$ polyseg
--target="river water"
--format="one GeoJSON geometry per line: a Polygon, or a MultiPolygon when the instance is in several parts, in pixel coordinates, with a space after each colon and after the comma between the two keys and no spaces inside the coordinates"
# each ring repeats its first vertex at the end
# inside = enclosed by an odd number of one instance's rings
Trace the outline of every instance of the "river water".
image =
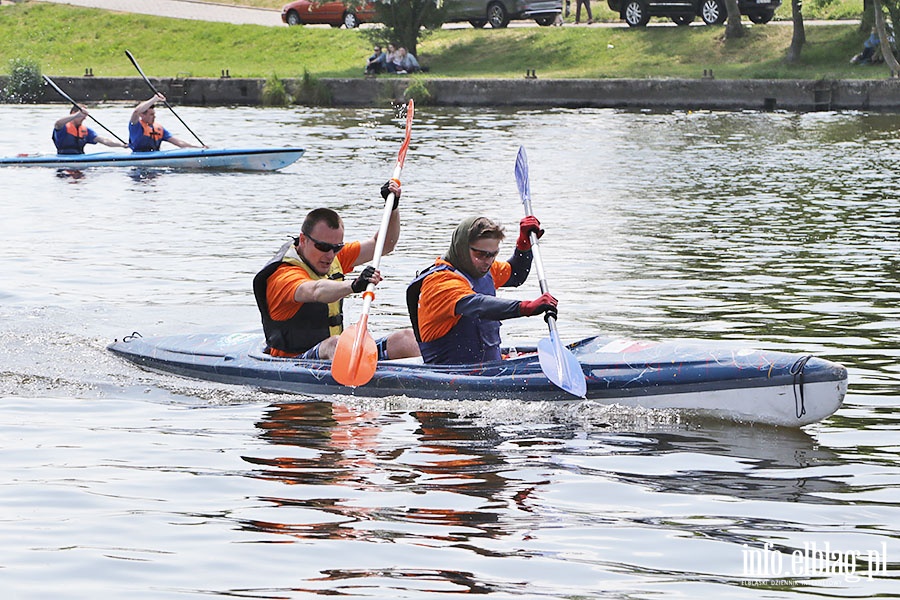
{"type": "MultiPolygon", "coordinates": [[[[601,333],[656,339],[750,340],[758,347],[812,353],[847,365],[851,384],[843,407],[829,420],[798,431],[693,419],[689,415],[598,406],[424,401],[410,398],[334,399],[281,395],[145,372],[108,354],[104,345],[136,330],[145,335],[258,329],[258,317],[249,287],[253,275],[314,206],[331,206],[344,216],[349,240],[375,233],[382,203],[377,190],[391,173],[404,122],[389,109],[185,108],[178,112],[210,146],[302,146],[308,151],[297,163],[277,173],[198,173],[109,168],[69,174],[42,169],[0,169],[0,265],[0,583],[5,598],[298,598],[319,595],[382,598],[652,598],[900,597],[900,441],[900,291],[900,209],[896,193],[898,116],[854,113],[650,113],[607,110],[512,111],[419,108],[403,181],[403,233],[398,249],[381,263],[384,274],[369,324],[374,334],[408,325],[403,300],[404,283],[446,249],[452,228],[463,217],[481,212],[504,223],[513,237],[522,212],[512,171],[519,144],[528,147],[535,211],[548,231],[541,244],[551,290],[560,300],[560,333],[566,341],[601,333]]],[[[49,128],[65,107],[0,105],[0,156],[51,150],[49,128]]],[[[503,325],[506,341],[534,340],[547,334],[541,319],[518,319],[503,325]]],[[[112,105],[92,109],[101,122],[123,135],[130,108],[112,105]]],[[[185,139],[191,135],[162,109],[159,120],[185,139]]],[[[538,283],[532,280],[509,297],[534,297],[538,283]]]]}

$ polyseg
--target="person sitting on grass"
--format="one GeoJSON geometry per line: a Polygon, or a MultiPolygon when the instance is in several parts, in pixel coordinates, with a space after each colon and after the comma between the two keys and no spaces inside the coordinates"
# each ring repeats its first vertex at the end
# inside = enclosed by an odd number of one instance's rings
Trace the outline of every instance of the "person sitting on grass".
{"type": "Polygon", "coordinates": [[[373,50],[373,54],[367,59],[365,70],[365,74],[378,74],[383,73],[386,69],[386,55],[380,46],[376,45],[373,50]]]}
{"type": "Polygon", "coordinates": [[[864,41],[862,52],[854,56],[850,61],[851,64],[857,64],[861,65],[866,64],[871,64],[873,61],[873,56],[880,45],[880,41],[876,27],[873,26],[869,37],[864,41]]]}
{"type": "Polygon", "coordinates": [[[421,68],[415,56],[407,51],[406,47],[399,47],[394,61],[395,68],[395,72],[399,74],[406,74],[420,72],[421,68]]]}

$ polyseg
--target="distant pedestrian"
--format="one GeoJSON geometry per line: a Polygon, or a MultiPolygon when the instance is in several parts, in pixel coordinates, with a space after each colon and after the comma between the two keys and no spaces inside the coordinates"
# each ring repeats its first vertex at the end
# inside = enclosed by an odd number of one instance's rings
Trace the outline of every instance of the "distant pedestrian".
{"type": "Polygon", "coordinates": [[[587,19],[587,24],[592,24],[593,22],[592,13],[590,4],[590,0],[576,0],[576,4],[575,23],[579,25],[580,21],[581,8],[583,4],[585,6],[587,19]]]}

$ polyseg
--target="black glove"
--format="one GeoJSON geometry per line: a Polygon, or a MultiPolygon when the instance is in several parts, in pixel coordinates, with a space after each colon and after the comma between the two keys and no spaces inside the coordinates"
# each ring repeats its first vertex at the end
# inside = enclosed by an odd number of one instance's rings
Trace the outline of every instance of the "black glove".
{"type": "Polygon", "coordinates": [[[353,293],[359,293],[364,291],[373,277],[376,270],[374,266],[370,265],[365,267],[359,276],[355,279],[351,285],[351,289],[353,293]]]}
{"type": "MultiPolygon", "coordinates": [[[[387,199],[390,193],[389,186],[390,180],[381,187],[381,194],[384,200],[388,200],[387,199]]],[[[399,191],[395,195],[392,210],[396,210],[398,207],[401,194],[399,191]]],[[[397,182],[399,187],[399,180],[398,182],[397,182]]]]}

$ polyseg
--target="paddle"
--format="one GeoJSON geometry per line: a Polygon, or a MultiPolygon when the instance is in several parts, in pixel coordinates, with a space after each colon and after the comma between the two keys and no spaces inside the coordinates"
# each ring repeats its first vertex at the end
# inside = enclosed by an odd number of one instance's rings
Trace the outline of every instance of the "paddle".
{"type": "MultiPolygon", "coordinates": [[[[73,99],[64,92],[47,76],[43,74],[43,79],[59,94],[65,99],[71,103],[80,110],[81,108],[73,99]]],[[[86,115],[92,119],[92,120],[118,140],[118,141],[127,146],[127,143],[92,116],[91,114],[86,115]]]]}
{"type": "MultiPolygon", "coordinates": [[[[124,51],[151,90],[156,94],[162,95],[156,88],[144,73],[134,57],[128,50],[124,51]]],[[[202,140],[197,136],[177,113],[167,100],[163,100],[164,104],[191,134],[196,138],[200,145],[206,147],[202,140]]]]}
{"type": "MultiPolygon", "coordinates": [[[[550,337],[540,340],[538,344],[538,355],[542,371],[555,385],[576,396],[584,398],[586,393],[586,381],[580,364],[571,352],[560,341],[556,326],[556,317],[551,315],[545,319],[548,325],[550,337]]],[[[532,215],[527,159],[525,148],[520,146],[516,160],[515,173],[519,193],[527,216],[532,215]]],[[[541,292],[545,294],[549,292],[543,267],[537,235],[532,230],[530,237],[534,259],[538,274],[541,292]]]]}
{"type": "MultiPolygon", "coordinates": [[[[338,341],[332,363],[331,373],[334,379],[341,384],[354,387],[366,384],[374,375],[377,364],[377,349],[374,341],[367,329],[369,308],[375,296],[374,291],[375,285],[370,282],[363,294],[363,305],[360,319],[356,325],[352,325],[343,331],[338,341]]],[[[390,193],[385,200],[380,227],[377,237],[372,265],[378,270],[382,254],[384,243],[394,202],[394,194],[390,193]]],[[[409,99],[406,110],[406,122],[405,137],[398,153],[397,160],[391,179],[399,180],[411,138],[411,129],[414,111],[414,101],[409,99]]]]}

